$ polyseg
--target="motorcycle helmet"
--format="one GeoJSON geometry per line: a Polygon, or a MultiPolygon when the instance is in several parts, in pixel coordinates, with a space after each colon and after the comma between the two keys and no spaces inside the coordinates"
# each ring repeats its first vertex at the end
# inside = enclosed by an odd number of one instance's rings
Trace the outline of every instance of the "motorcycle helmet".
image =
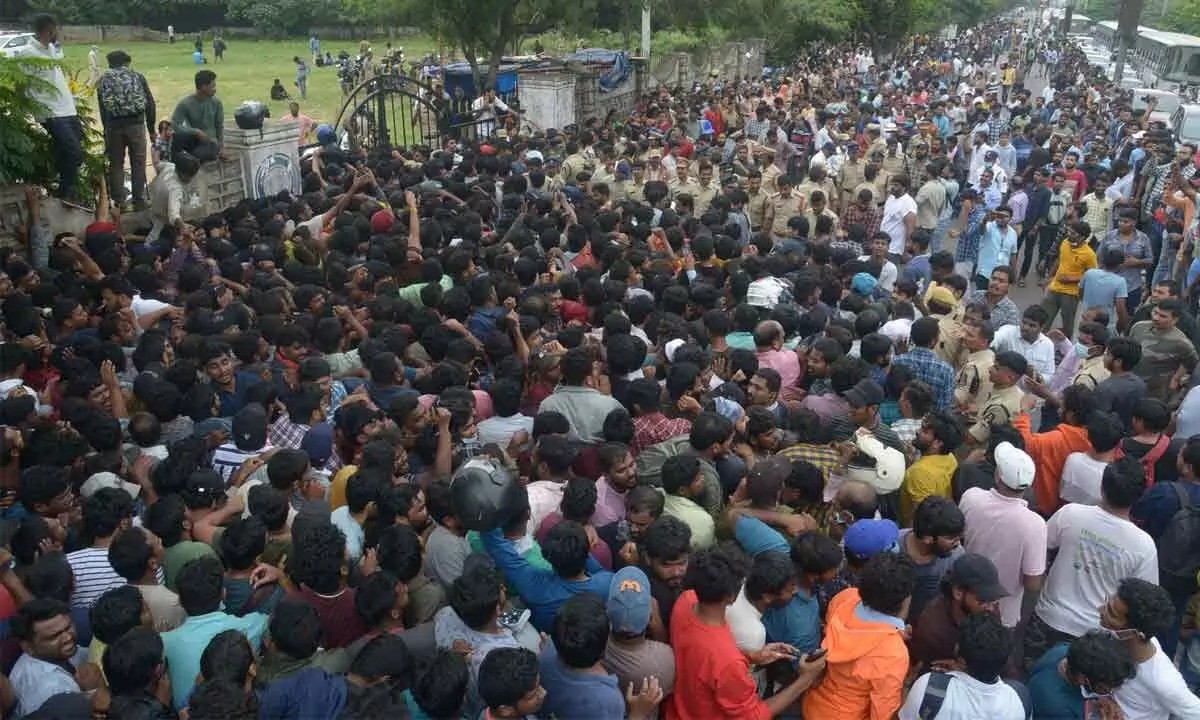
{"type": "Polygon", "coordinates": [[[321,124],[317,130],[317,135],[318,143],[322,145],[327,145],[336,142],[336,132],[333,127],[327,124],[321,124]]]}
{"type": "Polygon", "coordinates": [[[469,530],[487,532],[504,524],[524,508],[524,492],[515,475],[498,460],[487,456],[478,456],[465,462],[454,475],[451,482],[451,496],[455,514],[461,524],[469,530]]]}
{"type": "Polygon", "coordinates": [[[245,101],[234,110],[234,118],[238,127],[244,130],[262,130],[264,119],[270,117],[270,110],[264,103],[257,101],[245,101]]]}

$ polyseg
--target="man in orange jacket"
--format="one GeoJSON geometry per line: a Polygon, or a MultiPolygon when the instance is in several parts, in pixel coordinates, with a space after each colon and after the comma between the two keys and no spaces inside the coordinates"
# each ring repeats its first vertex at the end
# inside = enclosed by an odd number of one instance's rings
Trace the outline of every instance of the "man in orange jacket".
{"type": "Polygon", "coordinates": [[[908,556],[886,552],[875,556],[864,567],[858,587],[845,590],[834,597],[829,606],[826,634],[822,647],[828,651],[825,675],[819,685],[809,690],[803,699],[803,713],[805,718],[837,718],[841,720],[891,720],[902,706],[904,680],[909,667],[909,656],[905,641],[907,616],[915,583],[915,571],[908,556]]]}
{"type": "MultiPolygon", "coordinates": [[[[1052,515],[1061,504],[1059,493],[1061,476],[1068,456],[1075,452],[1086,452],[1092,448],[1085,425],[1096,406],[1093,391],[1081,385],[1071,385],[1064,390],[1061,403],[1062,422],[1050,431],[1035,434],[1031,431],[1030,417],[1026,411],[1014,418],[1013,425],[1021,434],[1025,443],[1025,450],[1035,461],[1036,471],[1034,487],[1037,511],[1045,517],[1052,515]]],[[[1028,410],[1029,404],[1037,400],[1028,394],[1023,401],[1023,407],[1028,410]]]]}

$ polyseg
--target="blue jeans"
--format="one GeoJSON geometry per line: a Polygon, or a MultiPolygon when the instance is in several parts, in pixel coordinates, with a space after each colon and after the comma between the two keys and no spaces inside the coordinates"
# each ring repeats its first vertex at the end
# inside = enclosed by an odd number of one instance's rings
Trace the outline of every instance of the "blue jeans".
{"type": "Polygon", "coordinates": [[[53,141],[56,168],[59,175],[59,183],[58,196],[65,199],[78,199],[78,184],[80,167],[84,158],[83,141],[83,128],[79,116],[51,118],[43,122],[43,126],[53,141]]]}

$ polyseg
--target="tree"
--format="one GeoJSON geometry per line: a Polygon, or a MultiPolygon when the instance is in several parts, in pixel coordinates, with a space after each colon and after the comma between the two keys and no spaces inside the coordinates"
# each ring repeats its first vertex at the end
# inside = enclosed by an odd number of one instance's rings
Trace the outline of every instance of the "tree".
{"type": "Polygon", "coordinates": [[[1200,0],[1173,0],[1168,12],[1163,21],[1164,29],[1190,34],[1200,34],[1200,0]]]}

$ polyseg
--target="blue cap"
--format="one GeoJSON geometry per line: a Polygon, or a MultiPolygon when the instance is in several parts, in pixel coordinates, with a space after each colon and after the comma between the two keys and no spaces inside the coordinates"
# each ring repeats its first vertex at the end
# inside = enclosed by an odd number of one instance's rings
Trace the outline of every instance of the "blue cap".
{"type": "Polygon", "coordinates": [[[846,552],[859,560],[865,561],[882,552],[890,550],[897,546],[899,537],[899,529],[893,521],[885,519],[864,519],[854,522],[847,530],[843,539],[843,545],[846,552]]]}
{"type": "Polygon", "coordinates": [[[313,426],[306,432],[301,442],[301,449],[307,453],[314,469],[322,469],[331,457],[333,448],[334,430],[331,424],[323,422],[313,426]]]}
{"type": "Polygon", "coordinates": [[[639,635],[644,633],[650,622],[652,606],[652,599],[649,579],[643,570],[635,566],[627,566],[616,573],[611,581],[607,603],[607,613],[613,632],[629,635],[639,635]]]}
{"type": "Polygon", "coordinates": [[[715,410],[721,415],[735,423],[739,421],[744,413],[743,407],[736,402],[728,398],[722,397],[714,397],[715,410]]]}
{"type": "Polygon", "coordinates": [[[879,281],[872,275],[865,272],[861,272],[854,275],[852,280],[851,289],[858,294],[866,296],[872,294],[879,281]]]}

